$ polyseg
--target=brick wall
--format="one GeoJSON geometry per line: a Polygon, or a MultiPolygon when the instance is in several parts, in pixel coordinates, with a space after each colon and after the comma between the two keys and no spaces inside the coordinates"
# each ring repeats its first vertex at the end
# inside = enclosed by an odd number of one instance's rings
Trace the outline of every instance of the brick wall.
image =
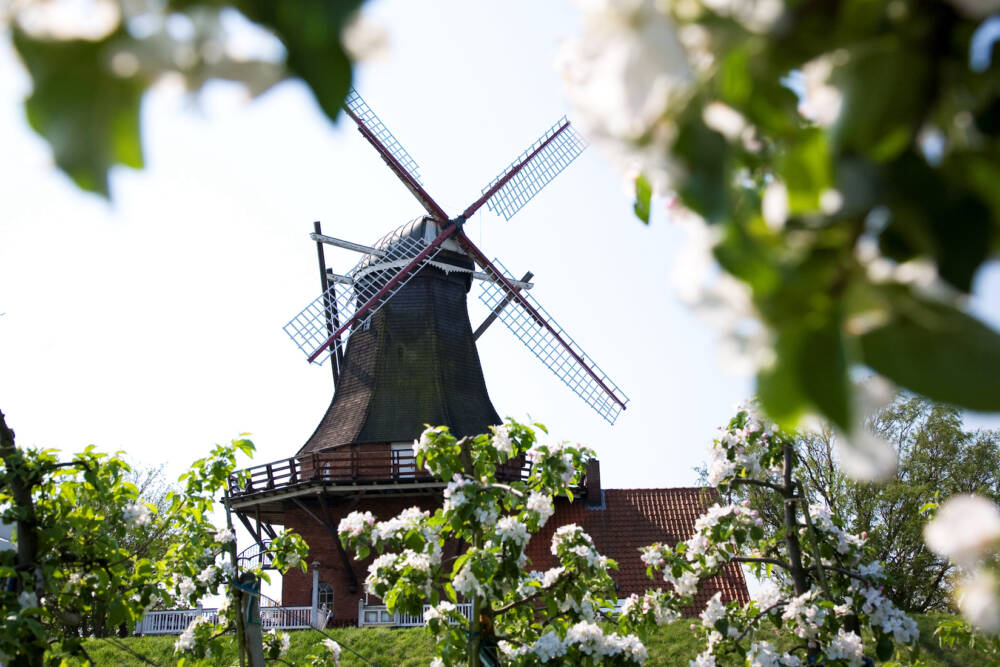
{"type": "MultiPolygon", "coordinates": [[[[347,549],[347,555],[357,581],[357,589],[352,593],[342,558],[339,554],[333,537],[327,529],[298,507],[285,511],[285,527],[299,533],[310,547],[308,559],[310,569],[305,574],[298,570],[288,572],[282,579],[282,604],[289,606],[307,606],[311,604],[312,588],[312,562],[319,561],[319,581],[330,583],[334,592],[334,623],[357,622],[358,600],[364,597],[364,582],[372,557],[360,562],[354,560],[354,552],[347,549]]],[[[363,500],[353,507],[347,504],[333,505],[329,507],[334,529],[341,519],[352,511],[371,511],[378,520],[385,520],[414,505],[431,512],[440,505],[440,496],[433,496],[392,498],[388,497],[363,500]]],[[[324,517],[323,513],[316,500],[304,499],[303,503],[317,516],[324,517]]]]}

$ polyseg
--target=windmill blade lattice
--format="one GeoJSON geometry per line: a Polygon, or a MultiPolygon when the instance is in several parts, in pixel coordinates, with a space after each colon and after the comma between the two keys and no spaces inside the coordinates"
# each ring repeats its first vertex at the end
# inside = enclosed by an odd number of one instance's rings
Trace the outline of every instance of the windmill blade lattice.
{"type": "Polygon", "coordinates": [[[286,324],[283,329],[302,351],[315,363],[322,364],[339,345],[345,344],[349,336],[361,323],[353,321],[360,315],[366,319],[376,312],[441,251],[442,246],[437,239],[430,243],[421,238],[404,237],[396,240],[383,251],[381,256],[365,255],[346,276],[352,281],[350,286],[333,283],[325,293],[316,298],[286,324]],[[330,344],[332,332],[328,322],[344,323],[337,328],[339,341],[330,344]],[[418,262],[412,266],[413,260],[435,243],[438,243],[418,262]]]}
{"type": "MultiPolygon", "coordinates": [[[[628,398],[617,386],[575,342],[530,294],[521,291],[518,298],[514,298],[500,280],[485,282],[479,298],[553,373],[609,423],[613,424],[628,402],[628,398]],[[545,319],[544,323],[519,303],[519,297],[527,301],[540,317],[545,319]]],[[[499,261],[494,259],[493,264],[509,281],[515,279],[499,261]]]]}
{"type": "Polygon", "coordinates": [[[418,165],[392,133],[381,121],[355,89],[351,87],[346,98],[344,106],[355,116],[355,120],[361,123],[370,130],[375,137],[388,151],[405,171],[420,185],[421,182],[418,165]]]}
{"type": "Polygon", "coordinates": [[[495,192],[486,202],[488,209],[509,220],[577,157],[587,146],[587,142],[570,125],[567,119],[563,117],[537,140],[481,191],[485,194],[511,171],[515,169],[530,156],[531,158],[517,174],[495,192]]]}

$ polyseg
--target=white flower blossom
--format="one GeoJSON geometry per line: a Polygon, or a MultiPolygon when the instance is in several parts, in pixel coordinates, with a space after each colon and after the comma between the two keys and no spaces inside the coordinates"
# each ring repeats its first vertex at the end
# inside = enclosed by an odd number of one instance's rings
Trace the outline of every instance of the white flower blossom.
{"type": "Polygon", "coordinates": [[[424,611],[424,619],[426,624],[428,624],[433,620],[446,620],[450,614],[457,609],[456,605],[448,601],[442,601],[436,606],[431,606],[424,611]]]}
{"type": "Polygon", "coordinates": [[[485,588],[472,571],[468,561],[453,579],[453,585],[456,591],[460,592],[464,597],[470,597],[473,595],[485,595],[485,588]]]}
{"type": "Polygon", "coordinates": [[[958,495],[950,498],[941,505],[934,520],[924,527],[924,537],[928,547],[938,555],[952,560],[961,567],[969,568],[974,566],[984,555],[997,549],[1000,544],[1000,511],[994,503],[982,497],[973,495],[958,495]]]}
{"type": "Polygon", "coordinates": [[[992,634],[1000,633],[1000,586],[995,576],[985,569],[980,569],[960,586],[957,597],[958,606],[965,618],[980,631],[992,634]]]}
{"type": "Polygon", "coordinates": [[[341,653],[341,647],[339,643],[331,639],[324,639],[321,643],[330,653],[335,664],[339,664],[339,661],[341,653]]]}
{"type": "Polygon", "coordinates": [[[234,530],[228,528],[217,530],[215,537],[215,541],[223,544],[227,544],[231,542],[234,542],[236,538],[234,530]]]}
{"type": "Polygon", "coordinates": [[[206,616],[199,615],[195,617],[178,637],[174,645],[175,652],[184,652],[193,649],[195,645],[195,632],[198,626],[204,624],[209,623],[210,619],[206,616]]]}
{"type": "Polygon", "coordinates": [[[145,525],[151,521],[152,515],[148,506],[144,502],[136,501],[125,507],[123,514],[125,521],[131,525],[136,527],[145,525]]]}
{"type": "Polygon", "coordinates": [[[830,660],[846,660],[851,667],[861,667],[863,658],[863,644],[860,636],[853,632],[845,632],[841,627],[836,635],[830,642],[826,648],[825,653],[830,660]]]}
{"type": "Polygon", "coordinates": [[[497,525],[496,531],[502,542],[512,542],[516,547],[520,548],[527,544],[530,537],[527,526],[515,517],[508,516],[500,519],[497,525]]]}
{"type": "Polygon", "coordinates": [[[197,580],[204,586],[209,586],[215,579],[219,570],[214,566],[209,566],[198,575],[197,580]]]}
{"type": "Polygon", "coordinates": [[[836,56],[826,55],[808,62],[801,68],[805,84],[805,93],[799,105],[799,112],[806,118],[813,121],[821,127],[829,127],[833,125],[839,116],[843,103],[843,96],[839,89],[830,83],[830,78],[834,68],[840,59],[840,53],[836,56]]]}
{"type": "Polygon", "coordinates": [[[513,444],[511,440],[507,425],[502,424],[494,427],[494,433],[491,442],[492,446],[499,452],[507,457],[513,455],[513,444]]]}
{"type": "Polygon", "coordinates": [[[539,527],[544,525],[554,512],[554,507],[551,497],[545,494],[533,490],[529,495],[525,506],[528,511],[535,512],[538,516],[539,527]]]}
{"type": "Polygon", "coordinates": [[[715,623],[723,619],[726,615],[726,606],[721,600],[721,592],[717,592],[709,600],[705,608],[700,615],[704,627],[709,628],[714,627],[715,623]]]}
{"type": "Polygon", "coordinates": [[[356,537],[362,534],[366,528],[374,525],[375,521],[374,517],[371,512],[361,512],[353,511],[341,520],[338,526],[338,534],[346,534],[351,537],[356,537]]]}
{"type": "Polygon", "coordinates": [[[668,157],[678,130],[664,114],[668,108],[682,104],[689,95],[693,80],[693,73],[671,17],[659,9],[655,0],[636,0],[632,2],[610,2],[588,3],[584,6],[584,31],[582,35],[567,42],[560,53],[558,66],[566,83],[568,96],[592,139],[599,144],[619,162],[623,173],[632,181],[637,171],[647,174],[658,194],[665,193],[679,169],[668,157]],[[640,149],[635,142],[641,137],[647,140],[640,149]]]}
{"type": "Polygon", "coordinates": [[[539,637],[531,647],[531,651],[538,656],[540,662],[545,663],[561,656],[565,655],[566,648],[562,640],[554,632],[551,631],[539,637]]]}
{"type": "Polygon", "coordinates": [[[373,532],[377,539],[385,541],[395,539],[400,539],[408,532],[413,529],[420,528],[421,521],[429,516],[429,512],[421,510],[418,506],[413,506],[404,510],[397,516],[385,521],[379,522],[375,525],[373,532]]]}
{"type": "Polygon", "coordinates": [[[689,662],[689,667],[716,667],[716,660],[711,648],[709,648],[701,653],[694,659],[689,662]]]}

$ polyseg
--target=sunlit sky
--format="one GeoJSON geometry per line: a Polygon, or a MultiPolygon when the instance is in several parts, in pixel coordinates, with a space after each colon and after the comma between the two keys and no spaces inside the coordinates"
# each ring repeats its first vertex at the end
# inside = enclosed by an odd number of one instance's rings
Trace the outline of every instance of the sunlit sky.
{"type": "MultiPolygon", "coordinates": [[[[318,293],[315,245],[307,238],[315,219],[331,235],[367,244],[423,211],[346,119],[331,125],[301,83],[285,82],[252,102],[233,84],[214,83],[193,100],[171,86],[160,86],[144,98],[142,121],[147,168],[112,172],[113,203],[81,192],[54,169],[47,145],[27,127],[21,105],[30,83],[5,39],[0,48],[0,356],[0,405],[21,444],[77,449],[91,443],[148,465],[164,463],[173,477],[213,444],[249,431],[257,445],[256,464],[292,455],[310,435],[329,403],[332,387],[329,369],[308,364],[280,327],[318,293]]],[[[499,414],[545,422],[554,438],[581,442],[597,449],[605,487],[691,486],[713,432],[752,391],[751,381],[725,373],[715,352],[716,334],[675,299],[668,281],[681,237],[661,210],[648,228],[636,220],[616,170],[592,147],[509,223],[483,209],[466,227],[471,238],[515,273],[535,272],[535,296],[632,399],[613,428],[571,393],[499,324],[480,339],[480,353],[490,394],[499,414]]],[[[366,5],[366,15],[389,32],[388,56],[358,66],[355,85],[420,165],[426,188],[451,213],[457,213],[518,153],[569,109],[553,62],[561,41],[577,30],[579,18],[570,2],[413,2],[383,0],[366,5]]],[[[974,307],[996,325],[1000,320],[1000,271],[980,275],[974,307]]],[[[329,250],[328,266],[344,274],[358,258],[352,252],[329,250]]],[[[485,315],[475,285],[469,300],[474,327],[485,315]]]]}

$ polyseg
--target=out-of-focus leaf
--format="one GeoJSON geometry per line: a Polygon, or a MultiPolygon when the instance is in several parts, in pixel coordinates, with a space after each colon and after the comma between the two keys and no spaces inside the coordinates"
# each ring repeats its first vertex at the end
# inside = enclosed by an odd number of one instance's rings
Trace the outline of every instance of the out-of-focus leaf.
{"type": "Polygon", "coordinates": [[[861,153],[878,162],[890,161],[908,147],[923,121],[926,96],[931,83],[932,69],[928,54],[907,49],[899,39],[885,38],[876,43],[852,49],[848,62],[836,70],[833,76],[843,93],[843,105],[834,133],[836,146],[840,151],[861,153]]]}
{"type": "Polygon", "coordinates": [[[677,140],[674,146],[674,153],[683,160],[689,175],[678,192],[684,204],[711,222],[723,221],[729,212],[729,189],[726,174],[726,167],[728,146],[723,136],[705,126],[696,110],[701,108],[698,104],[691,103],[682,120],[677,140]]]}
{"type": "Polygon", "coordinates": [[[960,290],[969,292],[975,272],[990,252],[990,239],[993,233],[990,210],[977,195],[965,189],[959,178],[946,179],[941,176],[960,169],[947,162],[939,169],[932,168],[916,154],[907,152],[887,166],[886,177],[892,213],[889,225],[880,239],[882,250],[888,256],[900,261],[923,255],[936,259],[941,277],[960,290]]]}
{"type": "Polygon", "coordinates": [[[248,18],[273,30],[284,44],[287,51],[287,67],[294,74],[302,78],[313,92],[321,108],[331,120],[335,120],[339,114],[351,82],[351,61],[342,44],[341,31],[361,5],[364,0],[298,0],[294,2],[259,2],[255,0],[238,0],[234,4],[248,18]]]}
{"type": "Polygon", "coordinates": [[[783,428],[793,429],[808,407],[809,403],[800,381],[802,372],[801,363],[804,341],[801,332],[781,332],[775,345],[776,358],[773,365],[761,370],[758,375],[757,393],[767,414],[783,428]]]}
{"type": "Polygon", "coordinates": [[[816,127],[803,132],[793,146],[780,157],[778,166],[780,175],[787,188],[789,209],[792,214],[812,212],[818,209],[821,194],[832,186],[832,166],[825,133],[816,127]]]}
{"type": "Polygon", "coordinates": [[[850,384],[848,378],[848,361],[845,352],[839,323],[833,322],[826,326],[806,333],[803,340],[802,357],[799,365],[800,379],[804,392],[826,418],[846,432],[850,430],[851,421],[850,408],[850,384]]]}
{"type": "Polygon", "coordinates": [[[33,90],[25,104],[28,122],[50,144],[56,163],[80,188],[108,196],[108,170],[117,163],[140,169],[143,164],[139,122],[140,101],[144,86],[140,79],[116,77],[106,66],[107,48],[121,33],[117,32],[100,41],[94,42],[82,40],[58,41],[36,39],[15,27],[13,31],[14,44],[33,81],[33,90]]]}
{"type": "Polygon", "coordinates": [[[952,307],[914,296],[900,290],[891,300],[893,309],[890,322],[860,337],[864,362],[874,370],[901,385],[935,400],[974,410],[985,411],[1000,411],[1000,391],[997,387],[997,379],[1000,375],[1000,334],[976,319],[952,307]]]}
{"type": "Polygon", "coordinates": [[[634,211],[637,217],[646,224],[649,224],[652,190],[651,186],[646,177],[640,174],[635,180],[635,191],[636,199],[634,205],[634,211]]]}

